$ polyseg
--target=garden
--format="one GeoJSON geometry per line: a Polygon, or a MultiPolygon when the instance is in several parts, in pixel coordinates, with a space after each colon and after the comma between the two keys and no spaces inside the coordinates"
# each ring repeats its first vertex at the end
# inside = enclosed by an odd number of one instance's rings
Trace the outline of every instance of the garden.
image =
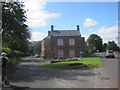
{"type": "Polygon", "coordinates": [[[52,62],[46,62],[42,63],[43,65],[43,66],[51,68],[60,69],[65,69],[69,70],[74,69],[90,69],[103,67],[103,64],[101,59],[98,55],[97,57],[95,53],[95,56],[85,57],[81,58],[83,59],[79,58],[66,59],[62,61],[57,61],[56,59],[56,62],[52,63],[54,62],[50,63],[52,62]]]}

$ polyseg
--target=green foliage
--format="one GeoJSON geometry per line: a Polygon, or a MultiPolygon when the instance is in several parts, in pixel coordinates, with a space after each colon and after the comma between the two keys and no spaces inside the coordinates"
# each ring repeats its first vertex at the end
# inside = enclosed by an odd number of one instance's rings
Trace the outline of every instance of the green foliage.
{"type": "Polygon", "coordinates": [[[107,43],[104,43],[103,46],[103,51],[106,51],[107,49],[107,43]]]}
{"type": "Polygon", "coordinates": [[[95,53],[91,53],[88,57],[99,57],[98,53],[94,52],[95,53]]]}
{"type": "Polygon", "coordinates": [[[100,58],[98,57],[87,57],[82,59],[84,60],[82,62],[80,61],[66,61],[62,62],[52,63],[44,62],[43,65],[50,68],[61,69],[86,69],[99,68],[103,66],[103,64],[100,58]],[[74,63],[82,63],[88,67],[73,66],[68,65],[70,64],[73,64],[74,63]]]}
{"type": "Polygon", "coordinates": [[[29,49],[28,47],[29,51],[29,54],[32,55],[34,54],[34,45],[31,41],[29,44],[29,49]]]}
{"type": "Polygon", "coordinates": [[[7,55],[10,59],[15,58],[22,56],[23,56],[22,53],[21,53],[18,51],[14,51],[10,48],[7,48],[3,47],[2,50],[3,52],[7,53],[7,55]]]}
{"type": "Polygon", "coordinates": [[[32,41],[31,43],[30,41],[29,47],[29,51],[32,55],[36,54],[40,54],[41,52],[41,41],[32,41]]]}
{"type": "Polygon", "coordinates": [[[87,40],[89,50],[93,51],[97,50],[102,51],[102,38],[99,36],[95,34],[91,34],[87,40]]]}
{"type": "Polygon", "coordinates": [[[19,57],[26,55],[28,51],[29,41],[28,41],[30,37],[30,33],[28,27],[25,23],[26,23],[26,19],[27,19],[25,15],[26,11],[26,10],[22,9],[24,8],[24,5],[22,3],[12,0],[9,2],[2,2],[2,32],[1,30],[2,34],[2,51],[6,52],[8,57],[9,59],[10,57],[10,62],[8,66],[9,70],[11,68],[13,68],[22,60],[24,59],[19,57]]]}
{"type": "Polygon", "coordinates": [[[119,51],[119,47],[117,45],[114,41],[109,41],[107,46],[107,50],[119,51]]]}
{"type": "Polygon", "coordinates": [[[10,60],[10,62],[8,64],[8,70],[9,72],[14,69],[17,64],[22,60],[24,60],[25,57],[20,57],[23,56],[19,51],[14,51],[9,48],[7,48],[3,47],[2,50],[3,51],[8,54],[7,55],[7,56],[10,60]]]}
{"type": "Polygon", "coordinates": [[[5,2],[3,3],[2,12],[2,29],[3,27],[2,36],[2,43],[3,47],[7,47],[13,50],[18,51],[24,53],[26,53],[28,49],[28,40],[30,37],[30,35],[28,27],[25,23],[26,22],[26,18],[25,13],[27,12],[23,9],[24,5],[23,5],[18,2],[5,2]]]}
{"type": "Polygon", "coordinates": [[[3,51],[7,53],[8,54],[12,53],[12,50],[9,48],[4,48],[3,46],[2,51],[3,51]]]}
{"type": "Polygon", "coordinates": [[[35,55],[36,53],[40,54],[41,50],[41,42],[39,40],[37,43],[36,41],[34,47],[35,55]]]}

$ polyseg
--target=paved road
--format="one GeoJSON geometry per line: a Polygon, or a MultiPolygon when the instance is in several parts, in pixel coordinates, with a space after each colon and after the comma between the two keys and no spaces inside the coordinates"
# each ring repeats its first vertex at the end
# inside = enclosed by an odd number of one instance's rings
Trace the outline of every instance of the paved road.
{"type": "Polygon", "coordinates": [[[100,55],[103,61],[104,67],[103,68],[101,68],[101,71],[105,72],[103,74],[104,76],[108,76],[110,79],[109,81],[110,81],[109,83],[106,84],[110,86],[111,85],[112,86],[118,87],[118,56],[114,58],[105,58],[105,53],[99,53],[100,56],[100,55]],[[111,82],[111,83],[110,82],[111,82]]]}
{"type": "MultiPolygon", "coordinates": [[[[108,59],[102,58],[104,63],[104,67],[102,68],[90,70],[64,70],[50,69],[41,65],[42,60],[38,60],[33,58],[26,58],[26,60],[25,60],[20,64],[18,66],[14,72],[9,74],[9,79],[12,84],[22,86],[26,86],[32,88],[116,88],[118,87],[117,82],[118,77],[117,70],[117,59],[108,59]]],[[[103,58],[103,53],[101,53],[100,54],[103,58]]]]}

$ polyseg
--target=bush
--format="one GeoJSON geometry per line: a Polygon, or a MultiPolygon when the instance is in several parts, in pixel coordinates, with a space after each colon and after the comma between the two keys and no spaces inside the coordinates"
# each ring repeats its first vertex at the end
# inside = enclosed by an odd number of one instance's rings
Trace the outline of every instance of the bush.
{"type": "Polygon", "coordinates": [[[23,56],[22,53],[21,53],[18,51],[14,51],[9,48],[2,48],[2,51],[6,53],[7,53],[7,58],[8,56],[11,60],[11,58],[15,58],[18,57],[23,56]]]}
{"type": "Polygon", "coordinates": [[[8,64],[8,71],[10,71],[15,68],[15,67],[20,61],[24,59],[23,56],[21,59],[22,54],[18,51],[14,51],[9,48],[2,48],[2,51],[6,53],[7,53],[7,57],[11,60],[10,61],[8,64]]]}

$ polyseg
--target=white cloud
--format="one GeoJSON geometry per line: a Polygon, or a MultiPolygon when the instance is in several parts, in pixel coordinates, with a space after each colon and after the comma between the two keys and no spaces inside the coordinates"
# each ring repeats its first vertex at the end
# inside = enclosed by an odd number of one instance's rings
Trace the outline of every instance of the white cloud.
{"type": "Polygon", "coordinates": [[[31,40],[29,41],[39,41],[43,39],[43,38],[47,36],[47,34],[38,32],[31,32],[31,40]]]}
{"type": "Polygon", "coordinates": [[[117,36],[118,38],[118,26],[113,26],[111,27],[107,27],[109,28],[105,27],[98,28],[100,29],[95,32],[92,32],[92,35],[93,33],[98,35],[102,38],[104,43],[107,43],[109,41],[116,41],[114,42],[118,43],[117,36]]]}
{"type": "Polygon", "coordinates": [[[88,29],[89,31],[93,31],[93,29],[88,29]]]}
{"type": "Polygon", "coordinates": [[[84,36],[86,41],[91,34],[96,34],[100,36],[103,40],[104,43],[107,43],[109,41],[115,41],[118,45],[118,39],[117,41],[118,33],[118,26],[114,26],[110,27],[102,27],[98,29],[98,30],[87,35],[83,34],[82,33],[83,38],[84,36]]]}
{"type": "Polygon", "coordinates": [[[35,27],[46,26],[49,19],[55,18],[61,15],[62,14],[56,13],[50,13],[44,10],[44,9],[46,5],[46,4],[45,0],[23,0],[25,5],[25,9],[29,9],[28,10],[26,13],[28,19],[27,22],[28,26],[33,27],[35,27]]]}
{"type": "Polygon", "coordinates": [[[93,20],[94,19],[87,18],[84,23],[85,28],[86,27],[90,27],[93,26],[97,24],[97,21],[93,20]]]}
{"type": "Polygon", "coordinates": [[[105,28],[107,27],[102,27],[96,32],[103,38],[104,42],[112,41],[113,40],[117,42],[118,32],[118,26],[112,26],[114,27],[105,28]]]}

